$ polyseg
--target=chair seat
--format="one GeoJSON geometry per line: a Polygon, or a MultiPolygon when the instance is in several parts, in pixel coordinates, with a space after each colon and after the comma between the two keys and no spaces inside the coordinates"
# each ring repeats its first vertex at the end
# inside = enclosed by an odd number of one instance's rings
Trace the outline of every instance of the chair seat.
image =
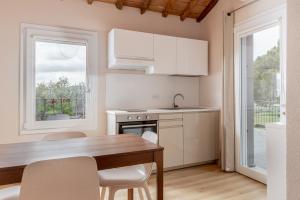
{"type": "Polygon", "coordinates": [[[134,186],[138,186],[144,183],[144,182],[147,178],[145,171],[144,165],[136,165],[134,166],[124,167],[105,170],[102,170],[98,172],[100,180],[100,186],[107,187],[114,186],[120,187],[124,187],[128,186],[130,187],[134,186]]]}
{"type": "Polygon", "coordinates": [[[2,189],[0,189],[0,200],[18,200],[19,198],[20,190],[20,186],[15,186],[11,187],[2,189]]]}

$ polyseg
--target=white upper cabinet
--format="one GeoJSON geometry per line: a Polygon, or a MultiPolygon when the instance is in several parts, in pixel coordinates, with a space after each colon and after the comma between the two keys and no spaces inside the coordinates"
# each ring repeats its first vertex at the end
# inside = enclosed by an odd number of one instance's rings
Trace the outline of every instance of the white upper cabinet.
{"type": "Polygon", "coordinates": [[[163,74],[170,75],[178,73],[176,67],[177,63],[177,39],[178,38],[164,35],[159,35],[155,34],[154,37],[154,66],[149,68],[148,69],[147,73],[152,74],[163,74]]]}
{"type": "Polygon", "coordinates": [[[114,69],[131,69],[144,70],[149,74],[179,75],[190,76],[208,75],[208,42],[199,40],[174,37],[169,36],[118,29],[113,29],[109,34],[109,43],[108,47],[109,61],[109,68],[114,69]]]}
{"type": "Polygon", "coordinates": [[[147,67],[153,66],[154,54],[154,47],[153,43],[154,39],[154,35],[150,33],[146,33],[126,30],[118,29],[113,29],[109,34],[109,68],[118,69],[144,69],[147,67]]]}
{"type": "Polygon", "coordinates": [[[177,74],[180,75],[188,75],[195,76],[204,75],[208,75],[208,42],[199,40],[183,38],[177,38],[177,74]]]}
{"type": "Polygon", "coordinates": [[[195,76],[208,75],[208,42],[199,40],[158,35],[154,35],[154,63],[153,67],[147,69],[147,73],[152,74],[182,75],[185,76],[195,76]]]}

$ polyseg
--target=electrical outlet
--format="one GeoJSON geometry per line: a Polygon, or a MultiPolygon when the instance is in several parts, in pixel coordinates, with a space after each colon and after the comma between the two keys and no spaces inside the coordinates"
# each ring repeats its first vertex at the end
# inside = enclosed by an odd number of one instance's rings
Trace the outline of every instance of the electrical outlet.
{"type": "Polygon", "coordinates": [[[157,94],[153,94],[152,97],[152,99],[160,99],[160,96],[157,94]]]}

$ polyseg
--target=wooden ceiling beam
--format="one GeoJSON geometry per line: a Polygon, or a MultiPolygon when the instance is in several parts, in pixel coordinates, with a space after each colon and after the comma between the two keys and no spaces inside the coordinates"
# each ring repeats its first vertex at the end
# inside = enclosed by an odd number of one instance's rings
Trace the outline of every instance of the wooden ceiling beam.
{"type": "Polygon", "coordinates": [[[144,0],[143,5],[140,10],[140,13],[143,14],[144,14],[149,7],[151,3],[152,0],[144,0]]]}
{"type": "Polygon", "coordinates": [[[122,10],[124,4],[124,0],[117,0],[115,4],[116,7],[120,10],[122,10]]]}
{"type": "Polygon", "coordinates": [[[180,16],[181,21],[184,21],[188,16],[191,12],[193,8],[197,5],[198,1],[199,0],[190,0],[189,2],[180,16]]]}
{"type": "Polygon", "coordinates": [[[172,0],[168,0],[164,9],[162,12],[162,16],[165,17],[167,17],[169,13],[170,8],[171,9],[173,1],[172,0]]]}
{"type": "MultiPolygon", "coordinates": [[[[126,6],[134,7],[140,9],[140,13],[143,14],[149,9],[153,11],[160,12],[161,12],[163,17],[167,17],[170,14],[179,15],[181,20],[183,21],[187,18],[190,17],[194,17],[194,15],[193,11],[198,10],[202,7],[204,6],[198,2],[203,0],[188,0],[188,2],[189,3],[185,3],[183,7],[182,4],[176,4],[176,10],[172,10],[176,2],[181,0],[169,0],[159,1],[159,3],[157,6],[156,4],[150,7],[151,3],[155,1],[151,0],[143,0],[141,4],[141,0],[132,0],[128,1],[122,0],[86,0],[87,4],[91,4],[97,1],[115,4],[116,8],[120,10],[121,10],[126,3],[126,6]]],[[[204,2],[205,2],[209,1],[206,6],[201,13],[197,14],[199,15],[196,19],[198,23],[199,22],[203,20],[219,1],[220,0],[204,0],[204,2]]],[[[156,0],[155,3],[157,3],[156,0]]]]}
{"type": "Polygon", "coordinates": [[[214,7],[218,2],[220,0],[211,0],[211,1],[201,14],[199,16],[196,20],[198,21],[196,22],[201,22],[208,14],[214,7]]]}

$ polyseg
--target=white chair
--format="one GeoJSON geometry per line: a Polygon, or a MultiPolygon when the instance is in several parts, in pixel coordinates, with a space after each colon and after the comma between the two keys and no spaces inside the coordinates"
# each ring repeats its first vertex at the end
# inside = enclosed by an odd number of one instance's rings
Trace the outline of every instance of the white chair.
{"type": "MultiPolygon", "coordinates": [[[[102,187],[100,200],[104,200],[105,194],[106,192],[106,188],[109,188],[109,200],[113,200],[115,195],[116,191],[122,189],[129,189],[138,188],[139,196],[143,200],[143,194],[141,189],[144,189],[148,200],[152,200],[147,182],[152,172],[152,167],[153,163],[146,163],[148,164],[137,165],[112,169],[104,170],[99,171],[100,186],[102,187]]],[[[153,143],[157,144],[158,140],[157,134],[150,132],[145,132],[142,137],[147,140],[153,143]]]]}
{"type": "Polygon", "coordinates": [[[86,134],[81,132],[59,132],[57,133],[50,133],[44,136],[42,140],[49,141],[62,140],[66,139],[77,138],[86,137],[86,134]]]}
{"type": "Polygon", "coordinates": [[[13,187],[3,188],[5,189],[0,189],[0,200],[17,200],[19,199],[20,187],[21,186],[11,186],[13,187]]]}
{"type": "MultiPolygon", "coordinates": [[[[49,141],[61,140],[75,138],[86,137],[86,134],[81,132],[60,132],[58,133],[50,133],[46,135],[42,138],[42,140],[49,141]]],[[[20,186],[12,186],[14,187],[3,188],[5,189],[0,189],[0,200],[19,200],[20,186]]]]}
{"type": "Polygon", "coordinates": [[[97,165],[95,159],[88,157],[75,157],[73,158],[69,158],[40,161],[30,164],[25,168],[22,179],[20,196],[20,200],[91,200],[99,200],[99,180],[97,174],[97,165]]]}

